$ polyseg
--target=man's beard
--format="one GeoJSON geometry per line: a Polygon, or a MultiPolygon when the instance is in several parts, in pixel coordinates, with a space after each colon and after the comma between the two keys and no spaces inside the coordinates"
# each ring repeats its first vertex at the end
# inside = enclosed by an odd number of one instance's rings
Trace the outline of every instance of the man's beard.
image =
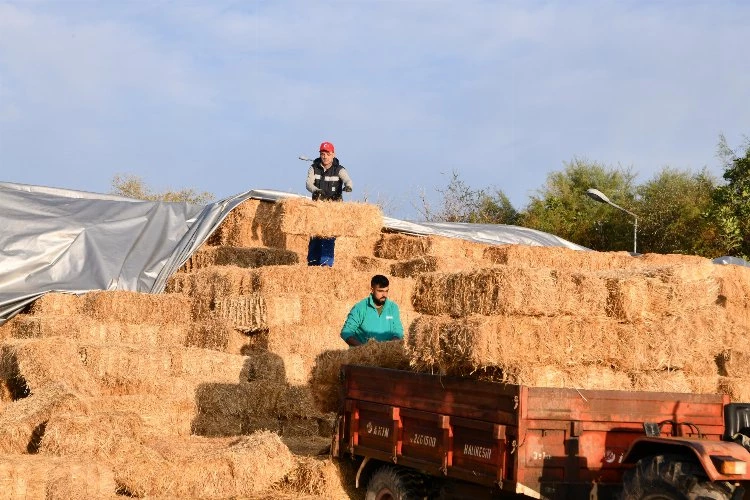
{"type": "Polygon", "coordinates": [[[382,306],[385,302],[387,298],[385,297],[381,298],[383,299],[377,299],[373,294],[372,298],[374,303],[378,306],[382,306]]]}

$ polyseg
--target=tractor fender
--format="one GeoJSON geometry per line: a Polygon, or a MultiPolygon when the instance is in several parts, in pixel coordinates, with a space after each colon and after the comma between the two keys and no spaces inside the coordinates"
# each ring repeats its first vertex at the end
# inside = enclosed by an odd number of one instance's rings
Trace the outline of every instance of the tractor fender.
{"type": "Polygon", "coordinates": [[[679,455],[693,458],[700,464],[710,481],[739,481],[750,480],[750,452],[737,443],[726,441],[712,441],[700,439],[677,437],[640,437],[633,442],[624,457],[622,464],[634,464],[643,458],[664,454],[679,455]],[[745,473],[729,474],[721,472],[723,462],[744,462],[745,473]]]}

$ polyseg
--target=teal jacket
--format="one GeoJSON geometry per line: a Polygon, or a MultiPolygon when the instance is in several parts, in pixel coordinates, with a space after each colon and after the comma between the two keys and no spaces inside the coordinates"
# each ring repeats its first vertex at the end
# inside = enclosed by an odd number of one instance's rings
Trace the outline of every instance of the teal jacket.
{"type": "Polygon", "coordinates": [[[344,340],[353,336],[362,343],[366,343],[370,338],[379,341],[384,341],[403,338],[403,327],[400,317],[399,309],[396,303],[387,299],[379,316],[371,295],[368,297],[355,304],[349,313],[340,334],[344,340]]]}

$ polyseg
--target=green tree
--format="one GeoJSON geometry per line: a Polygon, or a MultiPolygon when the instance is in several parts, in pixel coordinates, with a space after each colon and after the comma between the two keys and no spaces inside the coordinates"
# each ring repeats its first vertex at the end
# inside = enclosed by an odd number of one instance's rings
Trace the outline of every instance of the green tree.
{"type": "Polygon", "coordinates": [[[421,196],[421,206],[418,210],[424,219],[431,222],[456,222],[506,224],[516,224],[518,219],[518,213],[512,205],[508,197],[500,190],[496,190],[494,194],[490,194],[484,189],[475,190],[462,180],[457,172],[453,171],[448,185],[443,189],[436,189],[442,198],[438,209],[433,209],[423,192],[421,196]]]}
{"type": "Polygon", "coordinates": [[[750,140],[745,140],[743,157],[739,155],[729,147],[725,137],[721,135],[719,141],[719,155],[724,168],[723,178],[727,183],[715,189],[709,216],[716,226],[719,233],[719,239],[725,255],[730,255],[748,259],[750,255],[750,140]]]}
{"type": "Polygon", "coordinates": [[[595,202],[585,195],[587,189],[594,188],[603,192],[615,203],[629,210],[635,205],[636,191],[634,184],[635,176],[629,168],[614,168],[583,159],[576,158],[566,163],[563,171],[550,173],[543,188],[531,197],[529,204],[520,217],[521,225],[551,233],[576,243],[593,249],[605,251],[624,250],[633,250],[633,218],[625,213],[605,204],[595,202]]]}
{"type": "Polygon", "coordinates": [[[112,187],[111,194],[136,199],[152,201],[181,202],[186,202],[200,205],[208,203],[214,200],[214,195],[209,192],[198,192],[193,189],[182,189],[177,191],[169,190],[162,192],[155,192],[150,189],[140,177],[130,174],[116,174],[112,180],[112,187]]]}
{"type": "Polygon", "coordinates": [[[675,253],[716,257],[722,253],[717,237],[716,227],[706,215],[711,206],[713,193],[716,188],[716,180],[704,170],[697,174],[665,167],[650,180],[637,188],[638,201],[633,211],[639,215],[638,242],[643,252],[667,253],[675,253]]]}

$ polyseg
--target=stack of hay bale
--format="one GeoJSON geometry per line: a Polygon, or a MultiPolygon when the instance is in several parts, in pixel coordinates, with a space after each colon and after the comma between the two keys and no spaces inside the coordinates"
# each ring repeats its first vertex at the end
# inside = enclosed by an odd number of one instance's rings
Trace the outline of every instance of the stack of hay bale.
{"type": "Polygon", "coordinates": [[[747,365],[750,360],[750,269],[717,265],[696,257],[602,253],[516,245],[494,246],[440,237],[422,237],[382,232],[382,216],[375,205],[319,202],[293,198],[276,203],[250,199],[235,209],[205,244],[168,283],[166,294],[152,295],[124,292],[94,292],[81,296],[49,293],[0,328],[0,490],[21,496],[102,497],[121,495],[211,498],[239,496],[348,498],[351,472],[315,454],[329,442],[332,414],[339,404],[338,368],[345,362],[476,377],[539,386],[687,392],[725,392],[736,400],[750,400],[747,365]],[[349,308],[368,294],[370,277],[377,272],[391,277],[391,298],[399,304],[407,334],[404,342],[390,342],[349,349],[338,335],[349,308]],[[305,263],[309,236],[337,237],[334,268],[308,267],[305,263]]]}

